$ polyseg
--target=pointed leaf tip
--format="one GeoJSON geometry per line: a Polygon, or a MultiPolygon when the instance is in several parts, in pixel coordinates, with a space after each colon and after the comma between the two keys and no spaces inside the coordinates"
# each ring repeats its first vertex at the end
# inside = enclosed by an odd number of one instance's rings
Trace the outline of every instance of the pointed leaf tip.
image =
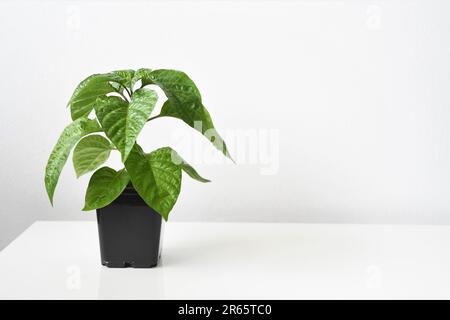
{"type": "Polygon", "coordinates": [[[114,144],[121,153],[122,162],[126,162],[139,134],[143,128],[156,104],[157,98],[156,92],[147,88],[139,89],[134,92],[130,104],[118,97],[113,96],[99,99],[95,106],[96,114],[107,136],[114,144]],[[121,128],[119,131],[117,128],[121,128]]]}
{"type": "Polygon", "coordinates": [[[50,202],[53,207],[53,199],[55,190],[62,170],[74,145],[78,142],[79,139],[88,134],[102,130],[101,129],[96,120],[93,120],[85,118],[80,118],[71,123],[64,129],[50,155],[46,167],[44,180],[46,189],[50,202]]]}
{"type": "Polygon", "coordinates": [[[104,207],[113,201],[123,192],[130,180],[128,173],[125,169],[118,171],[108,167],[102,167],[95,172],[90,179],[85,198],[85,205],[82,211],[89,211],[104,207]]]}
{"type": "Polygon", "coordinates": [[[125,164],[125,166],[131,178],[133,185],[138,193],[147,204],[150,207],[157,212],[167,221],[168,217],[178,198],[181,187],[181,171],[178,165],[172,162],[171,151],[169,148],[160,148],[146,155],[141,147],[135,144],[125,164]]]}
{"type": "Polygon", "coordinates": [[[191,79],[183,72],[175,70],[168,70],[162,69],[160,70],[153,70],[150,75],[152,82],[160,87],[164,92],[168,99],[164,104],[160,112],[160,116],[174,117],[182,120],[188,125],[198,131],[203,135],[220,151],[225,155],[229,157],[226,145],[215,128],[208,110],[204,107],[199,90],[191,79]],[[215,136],[215,140],[210,138],[215,136]]]}

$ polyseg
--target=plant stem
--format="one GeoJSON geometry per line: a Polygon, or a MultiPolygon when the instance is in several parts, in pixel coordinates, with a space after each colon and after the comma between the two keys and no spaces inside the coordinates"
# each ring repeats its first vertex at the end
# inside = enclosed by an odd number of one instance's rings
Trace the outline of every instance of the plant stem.
{"type": "Polygon", "coordinates": [[[128,89],[127,87],[122,85],[127,92],[131,100],[132,93],[131,95],[131,93],[128,89]]]}
{"type": "Polygon", "coordinates": [[[114,90],[118,93],[128,102],[130,102],[132,95],[131,93],[126,86],[121,83],[117,81],[112,81],[110,82],[114,82],[118,84],[122,87],[124,88],[127,93],[129,97],[129,99],[126,98],[122,93],[115,89],[114,90]]]}
{"type": "Polygon", "coordinates": [[[155,119],[162,117],[161,114],[158,115],[150,118],[146,121],[148,122],[155,119]]]}
{"type": "Polygon", "coordinates": [[[128,98],[121,92],[120,91],[115,89],[115,93],[116,91],[120,96],[121,94],[122,99],[123,97],[125,101],[129,102],[128,98]]]}

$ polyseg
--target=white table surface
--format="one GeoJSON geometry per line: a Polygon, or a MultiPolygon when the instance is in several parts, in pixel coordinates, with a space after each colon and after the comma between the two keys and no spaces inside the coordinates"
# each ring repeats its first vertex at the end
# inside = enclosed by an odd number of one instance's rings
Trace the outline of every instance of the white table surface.
{"type": "Polygon", "coordinates": [[[333,299],[450,298],[450,226],[410,226],[299,224],[240,223],[167,223],[164,236],[163,257],[159,267],[152,269],[111,269],[101,266],[100,262],[97,227],[95,222],[36,222],[12,243],[0,253],[0,299],[244,299],[333,299]]]}

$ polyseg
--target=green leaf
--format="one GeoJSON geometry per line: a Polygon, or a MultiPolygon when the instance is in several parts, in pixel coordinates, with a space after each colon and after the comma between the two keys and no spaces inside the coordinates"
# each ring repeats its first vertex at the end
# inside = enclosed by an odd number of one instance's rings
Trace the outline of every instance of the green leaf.
{"type": "Polygon", "coordinates": [[[85,205],[82,211],[87,211],[105,207],[113,201],[123,192],[130,180],[127,170],[123,169],[117,172],[113,169],[108,167],[102,167],[93,174],[90,180],[85,198],[85,205]]]}
{"type": "Polygon", "coordinates": [[[129,105],[127,116],[126,126],[125,131],[125,144],[123,160],[125,161],[134,145],[136,141],[137,137],[143,128],[147,121],[155,106],[158,99],[157,93],[153,90],[142,88],[137,90],[133,93],[131,101],[129,105]]]}
{"type": "Polygon", "coordinates": [[[122,85],[124,85],[129,88],[132,89],[132,80],[134,77],[135,71],[130,69],[126,70],[122,70],[112,71],[111,73],[118,76],[120,78],[119,81],[122,85]]]}
{"type": "Polygon", "coordinates": [[[80,140],[76,146],[73,153],[73,163],[77,177],[79,177],[86,173],[87,173],[96,169],[106,161],[109,157],[110,153],[112,149],[111,143],[107,139],[102,136],[98,135],[90,135],[80,140]]]}
{"type": "Polygon", "coordinates": [[[101,127],[99,126],[97,121],[85,118],[80,118],[73,122],[64,129],[51,153],[47,163],[45,174],[45,182],[46,190],[52,205],[53,205],[53,198],[55,189],[61,172],[66,162],[71,150],[78,141],[80,139],[84,136],[91,133],[101,131],[101,127]]]}
{"type": "Polygon", "coordinates": [[[134,86],[140,79],[141,81],[141,87],[146,86],[144,85],[152,84],[152,82],[150,78],[150,73],[151,75],[152,70],[147,68],[141,68],[136,71],[133,78],[131,82],[131,87],[135,87],[134,86]]]}
{"type": "Polygon", "coordinates": [[[121,152],[123,152],[125,148],[125,131],[128,107],[128,103],[119,97],[113,96],[107,97],[99,97],[95,104],[95,109],[96,115],[107,136],[117,148],[121,152]]]}
{"type": "Polygon", "coordinates": [[[110,82],[110,84],[114,89],[114,91],[118,93],[123,94],[124,90],[124,85],[123,87],[120,83],[114,82],[110,82]]]}
{"type": "Polygon", "coordinates": [[[165,148],[169,148],[171,152],[172,162],[176,164],[185,172],[192,178],[200,182],[206,183],[211,181],[200,176],[196,170],[188,163],[174,150],[168,147],[165,148]]]}
{"type": "Polygon", "coordinates": [[[138,135],[141,131],[155,106],[157,99],[157,95],[155,91],[143,88],[133,93],[132,99],[129,105],[122,99],[118,97],[103,97],[98,99],[95,105],[96,114],[106,134],[122,154],[122,161],[125,162],[135,142],[138,135]]]}
{"type": "Polygon", "coordinates": [[[95,102],[97,98],[103,96],[116,90],[110,83],[110,81],[120,81],[121,78],[119,76],[112,74],[94,74],[84,80],[78,85],[73,94],[69,102],[71,110],[72,119],[74,120],[78,119],[82,117],[87,117],[92,110],[95,102]]]}
{"type": "Polygon", "coordinates": [[[125,164],[125,166],[131,178],[132,183],[137,192],[147,204],[156,211],[167,221],[169,214],[176,202],[181,188],[181,170],[179,166],[172,161],[170,148],[164,148],[158,149],[151,153],[146,155],[143,151],[141,147],[135,144],[125,164]]]}
{"type": "Polygon", "coordinates": [[[199,91],[192,80],[183,72],[174,70],[166,70],[162,69],[152,71],[150,75],[151,83],[160,86],[169,100],[164,105],[161,111],[161,116],[166,116],[178,118],[182,120],[187,124],[201,133],[219,150],[226,156],[231,159],[225,143],[219,134],[215,129],[210,115],[202,103],[199,91]]]}

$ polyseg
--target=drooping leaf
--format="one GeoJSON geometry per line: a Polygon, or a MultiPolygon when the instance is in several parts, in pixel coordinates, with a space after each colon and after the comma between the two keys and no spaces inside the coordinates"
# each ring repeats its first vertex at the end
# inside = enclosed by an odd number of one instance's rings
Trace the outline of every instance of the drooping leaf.
{"type": "Polygon", "coordinates": [[[64,129],[51,153],[47,163],[45,174],[45,182],[46,190],[52,205],[53,205],[53,198],[55,189],[61,172],[66,162],[71,150],[78,141],[84,136],[91,133],[101,131],[101,128],[96,120],[93,120],[85,118],[79,118],[73,122],[64,129]]]}
{"type": "Polygon", "coordinates": [[[109,157],[112,147],[111,143],[107,139],[102,136],[98,135],[90,135],[80,140],[76,146],[73,153],[73,163],[77,177],[79,177],[86,173],[87,173],[96,169],[106,161],[109,157]]]}
{"type": "Polygon", "coordinates": [[[168,147],[164,147],[170,150],[172,159],[172,162],[176,164],[180,167],[180,169],[187,173],[190,177],[200,182],[206,183],[211,181],[207,179],[206,179],[199,175],[197,171],[188,163],[174,150],[168,147]]]}
{"type": "MultiPolygon", "coordinates": [[[[211,118],[209,113],[206,108],[202,107],[204,116],[202,117],[206,120],[202,121],[194,121],[194,125],[192,127],[203,134],[213,145],[225,155],[233,161],[229,153],[225,143],[217,131],[213,126],[211,118]]],[[[182,119],[182,117],[172,102],[172,100],[167,100],[163,105],[159,116],[175,117],[174,118],[182,119]]]]}
{"type": "Polygon", "coordinates": [[[142,129],[150,115],[157,101],[157,95],[155,91],[143,88],[133,93],[132,100],[129,104],[119,97],[102,97],[98,99],[95,105],[96,114],[107,136],[122,154],[122,162],[126,160],[134,144],[138,135],[142,129]]]}
{"type": "Polygon", "coordinates": [[[169,214],[177,200],[181,186],[181,168],[171,160],[171,151],[166,148],[162,148],[154,151],[147,155],[143,151],[141,147],[135,144],[125,164],[125,166],[131,178],[132,184],[138,193],[148,205],[156,211],[167,221],[169,214]]]}
{"type": "Polygon", "coordinates": [[[161,111],[161,116],[166,116],[178,118],[182,120],[187,124],[201,133],[219,150],[226,156],[231,159],[224,141],[215,129],[210,115],[202,103],[201,96],[199,91],[192,80],[183,72],[174,70],[155,70],[150,73],[150,77],[151,83],[160,86],[169,100],[164,105],[161,111]]]}
{"type": "Polygon", "coordinates": [[[111,73],[107,74],[95,74],[87,78],[80,83],[75,90],[68,104],[70,105],[72,119],[75,120],[89,115],[93,108],[95,102],[97,98],[103,96],[116,90],[110,83],[110,81],[120,81],[120,77],[114,74],[111,73]]]}
{"type": "Polygon", "coordinates": [[[117,198],[123,191],[129,182],[130,178],[125,168],[117,172],[113,169],[108,167],[102,167],[95,172],[92,176],[89,183],[85,198],[85,205],[82,211],[87,211],[105,207],[117,198]]]}

